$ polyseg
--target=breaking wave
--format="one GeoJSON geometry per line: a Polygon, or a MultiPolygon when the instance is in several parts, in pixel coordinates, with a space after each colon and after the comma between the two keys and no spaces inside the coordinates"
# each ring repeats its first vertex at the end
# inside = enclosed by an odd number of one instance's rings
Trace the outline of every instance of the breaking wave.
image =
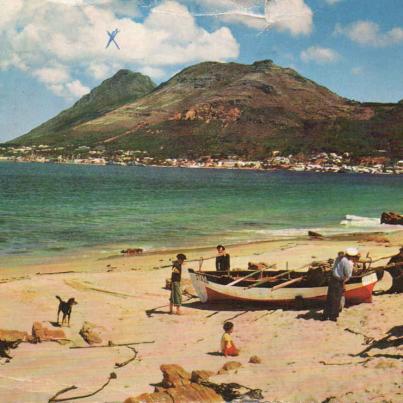
{"type": "Polygon", "coordinates": [[[340,222],[341,225],[357,227],[376,227],[381,225],[380,218],[376,218],[366,217],[354,215],[346,215],[344,219],[340,222]]]}

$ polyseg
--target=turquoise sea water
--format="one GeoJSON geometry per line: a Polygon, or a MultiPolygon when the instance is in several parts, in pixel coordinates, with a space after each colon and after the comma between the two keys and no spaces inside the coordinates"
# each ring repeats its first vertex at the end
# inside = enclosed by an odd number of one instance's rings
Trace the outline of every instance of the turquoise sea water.
{"type": "Polygon", "coordinates": [[[210,245],[305,234],[307,229],[315,229],[325,233],[371,231],[390,228],[378,225],[381,211],[403,211],[403,177],[336,174],[273,172],[142,167],[57,165],[49,164],[20,164],[2,162],[0,168],[0,255],[68,254],[80,248],[95,247],[108,251],[121,247],[164,248],[182,246],[210,245]],[[339,223],[350,215],[344,224],[339,223]]]}

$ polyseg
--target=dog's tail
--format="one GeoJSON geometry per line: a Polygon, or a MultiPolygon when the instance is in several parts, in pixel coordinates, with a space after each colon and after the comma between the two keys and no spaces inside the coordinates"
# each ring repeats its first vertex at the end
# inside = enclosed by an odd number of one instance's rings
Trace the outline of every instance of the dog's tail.
{"type": "Polygon", "coordinates": [[[62,299],[58,296],[56,296],[57,299],[61,302],[62,302],[62,299]]]}

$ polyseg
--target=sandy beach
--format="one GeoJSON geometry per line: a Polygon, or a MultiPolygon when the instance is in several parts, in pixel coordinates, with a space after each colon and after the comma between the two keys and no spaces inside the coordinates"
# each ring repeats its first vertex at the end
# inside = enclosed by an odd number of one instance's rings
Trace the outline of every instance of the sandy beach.
{"type": "MultiPolygon", "coordinates": [[[[168,315],[169,291],[163,287],[170,273],[170,262],[178,252],[185,252],[190,260],[214,256],[215,250],[211,248],[163,251],[129,257],[115,256],[100,258],[94,255],[83,258],[60,258],[19,266],[17,261],[1,264],[0,277],[3,304],[0,313],[0,328],[31,332],[32,324],[37,321],[50,328],[56,317],[58,303],[56,294],[66,300],[73,296],[79,303],[73,307],[70,327],[62,327],[69,341],[65,344],[46,342],[36,344],[24,343],[10,351],[11,361],[1,357],[0,395],[3,402],[44,402],[61,389],[74,385],[78,388],[62,396],[67,397],[91,393],[103,385],[112,371],[118,376],[100,392],[81,401],[92,402],[122,402],[128,397],[152,392],[162,378],[160,364],[178,364],[186,370],[208,370],[216,372],[230,359],[217,355],[223,322],[231,320],[235,326],[233,337],[242,350],[237,360],[243,365],[237,370],[210,378],[215,382],[235,382],[262,390],[266,402],[321,402],[325,401],[360,402],[397,402],[402,400],[401,379],[403,367],[401,344],[388,343],[373,346],[365,356],[358,354],[371,345],[368,338],[380,340],[392,332],[391,339],[396,338],[396,327],[401,326],[402,294],[375,294],[372,303],[349,307],[343,311],[337,323],[320,321],[320,310],[271,310],[243,307],[220,307],[200,303],[196,297],[184,302],[183,316],[168,315]],[[71,349],[75,346],[88,346],[79,333],[84,321],[95,324],[103,343],[151,342],[137,345],[137,359],[119,369],[114,365],[128,360],[134,354],[126,346],[103,348],[71,349]],[[252,355],[260,356],[262,362],[256,365],[248,362],[252,355]]],[[[357,246],[364,256],[368,251],[374,259],[395,254],[403,243],[403,233],[346,235],[318,240],[303,238],[228,246],[233,268],[246,268],[248,262],[277,263],[278,269],[297,269],[314,260],[324,260],[335,256],[338,251],[350,246],[357,246]]],[[[213,269],[214,259],[204,261],[203,270],[213,269]]],[[[186,268],[198,268],[198,262],[188,262],[186,268]]],[[[377,286],[382,289],[390,279],[386,277],[383,284],[377,286]]],[[[373,266],[385,264],[386,259],[373,266]]]]}

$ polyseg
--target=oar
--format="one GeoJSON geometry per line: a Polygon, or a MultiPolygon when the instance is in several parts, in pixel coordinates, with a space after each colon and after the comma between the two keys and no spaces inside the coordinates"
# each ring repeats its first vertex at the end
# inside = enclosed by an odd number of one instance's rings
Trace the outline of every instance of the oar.
{"type": "Polygon", "coordinates": [[[263,284],[267,282],[273,281],[284,276],[285,275],[291,273],[290,271],[285,271],[285,272],[278,275],[272,277],[268,277],[264,279],[252,284],[247,287],[245,287],[245,289],[249,289],[256,286],[263,284]]]}
{"type": "MultiPolygon", "coordinates": [[[[211,260],[216,258],[216,256],[211,256],[213,257],[205,257],[207,258],[202,257],[198,259],[194,259],[186,260],[186,263],[193,262],[200,262],[200,259],[205,260],[211,260]]],[[[171,264],[159,266],[160,269],[165,268],[172,267],[172,263],[169,263],[171,264]]]]}
{"type": "Polygon", "coordinates": [[[380,261],[380,260],[389,259],[395,256],[396,254],[388,256],[387,256],[376,259],[371,261],[371,263],[374,263],[380,261]]]}
{"type": "Polygon", "coordinates": [[[254,271],[245,276],[238,279],[226,285],[226,287],[234,285],[260,272],[262,271],[260,270],[256,270],[258,271],[254,271]]]}
{"type": "Polygon", "coordinates": [[[304,278],[304,276],[302,276],[295,279],[290,280],[286,282],[273,287],[271,289],[272,292],[276,290],[280,289],[289,285],[302,281],[304,278]]]}
{"type": "Polygon", "coordinates": [[[398,262],[396,263],[392,263],[384,266],[374,267],[373,266],[372,270],[383,269],[393,268],[394,267],[403,265],[403,262],[398,262]]]}

